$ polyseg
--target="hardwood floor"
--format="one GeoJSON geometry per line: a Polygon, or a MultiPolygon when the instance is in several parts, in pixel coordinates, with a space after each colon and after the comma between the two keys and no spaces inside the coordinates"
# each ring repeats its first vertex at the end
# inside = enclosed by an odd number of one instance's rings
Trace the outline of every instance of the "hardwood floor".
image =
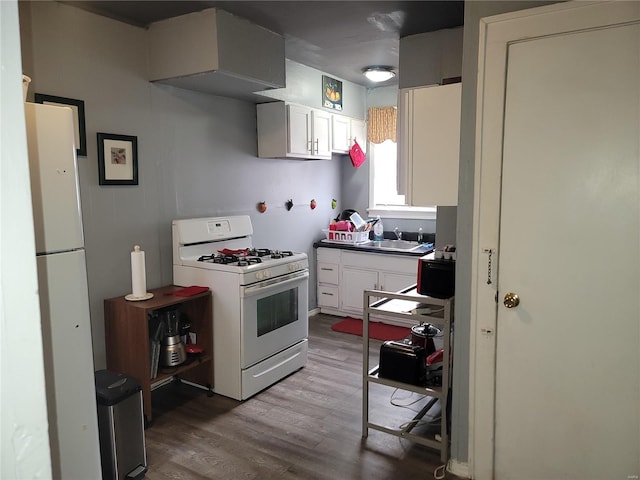
{"type": "MultiPolygon", "coordinates": [[[[203,390],[176,381],[153,391],[154,422],[145,430],[149,471],[145,477],[150,480],[169,479],[282,479],[329,480],[430,479],[441,462],[439,452],[394,436],[371,430],[366,440],[361,437],[362,383],[362,337],[331,331],[330,326],[340,318],[318,314],[310,319],[309,360],[305,367],[250,399],[240,402],[218,395],[209,398],[203,390]]],[[[405,409],[390,404],[393,389],[376,385],[371,392],[372,403],[371,416],[377,423],[388,422],[393,428],[410,419],[420,407],[417,395],[410,399],[405,391],[396,393],[393,402],[409,406],[405,409]]],[[[371,340],[372,352],[379,350],[380,342],[371,340]]],[[[454,475],[447,473],[446,479],[457,479],[454,475]]]]}

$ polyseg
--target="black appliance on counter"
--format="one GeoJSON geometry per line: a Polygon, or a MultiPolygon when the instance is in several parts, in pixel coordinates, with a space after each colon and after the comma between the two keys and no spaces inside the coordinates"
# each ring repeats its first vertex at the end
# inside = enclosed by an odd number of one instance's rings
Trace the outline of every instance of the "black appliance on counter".
{"type": "Polygon", "coordinates": [[[436,298],[448,298],[454,296],[455,290],[455,260],[449,260],[428,258],[425,256],[420,258],[418,263],[417,286],[417,293],[436,298]]]}

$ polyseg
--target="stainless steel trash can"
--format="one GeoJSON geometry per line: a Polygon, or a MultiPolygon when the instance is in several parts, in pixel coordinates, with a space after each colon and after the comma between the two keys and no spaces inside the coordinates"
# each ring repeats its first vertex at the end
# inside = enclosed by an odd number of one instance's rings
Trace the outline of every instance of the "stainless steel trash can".
{"type": "Polygon", "coordinates": [[[147,471],[146,448],[145,444],[142,393],[140,383],[135,379],[122,374],[106,370],[95,371],[99,434],[103,480],[143,479],[147,471]]]}

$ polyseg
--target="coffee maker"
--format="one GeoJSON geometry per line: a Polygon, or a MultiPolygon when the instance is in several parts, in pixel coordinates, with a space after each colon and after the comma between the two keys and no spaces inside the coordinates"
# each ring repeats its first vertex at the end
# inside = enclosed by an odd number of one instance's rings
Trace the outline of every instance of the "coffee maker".
{"type": "Polygon", "coordinates": [[[164,326],[164,335],[161,344],[162,345],[160,359],[161,357],[161,364],[166,367],[173,367],[181,364],[185,361],[187,357],[184,345],[181,338],[180,331],[180,312],[176,308],[162,313],[160,319],[164,326]]]}

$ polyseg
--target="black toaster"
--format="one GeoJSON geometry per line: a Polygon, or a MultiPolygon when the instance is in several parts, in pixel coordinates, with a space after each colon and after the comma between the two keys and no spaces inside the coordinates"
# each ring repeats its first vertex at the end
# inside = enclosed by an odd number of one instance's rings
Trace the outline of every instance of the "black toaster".
{"type": "Polygon", "coordinates": [[[426,352],[424,347],[403,341],[387,341],[382,344],[380,349],[379,370],[378,377],[415,385],[425,385],[426,381],[426,352]]]}

